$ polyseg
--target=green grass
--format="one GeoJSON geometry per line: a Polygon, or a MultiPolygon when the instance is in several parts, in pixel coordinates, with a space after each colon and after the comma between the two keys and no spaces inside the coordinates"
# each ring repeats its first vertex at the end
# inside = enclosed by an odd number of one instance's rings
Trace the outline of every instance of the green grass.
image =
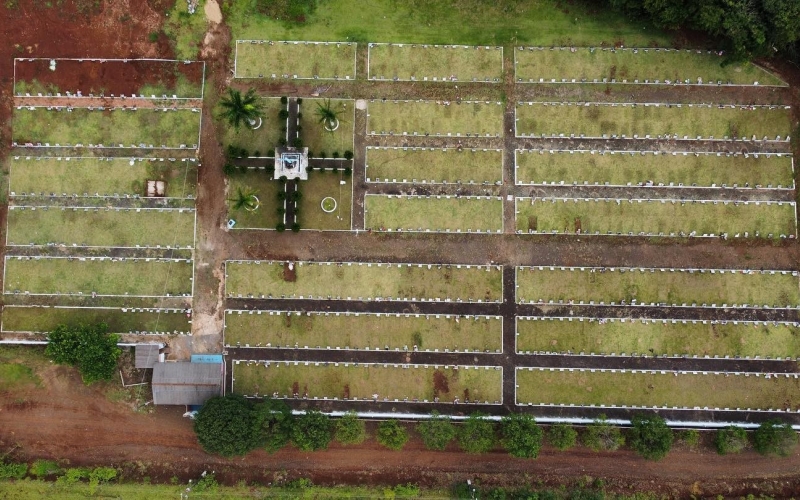
{"type": "Polygon", "coordinates": [[[327,171],[315,171],[310,173],[308,180],[299,181],[299,187],[302,197],[298,204],[299,208],[298,219],[301,228],[306,229],[331,230],[351,230],[352,194],[352,178],[341,171],[337,172],[327,171]],[[336,200],[336,210],[330,213],[324,212],[321,207],[322,200],[327,197],[331,197],[336,200]]]}
{"type": "Polygon", "coordinates": [[[610,268],[604,272],[594,268],[567,268],[563,270],[556,268],[517,268],[517,298],[519,302],[562,300],[615,302],[636,300],[640,303],[664,303],[668,305],[717,304],[761,306],[796,307],[800,306],[800,288],[797,276],[792,276],[791,272],[769,271],[732,272],[690,271],[650,269],[610,268]]]}
{"type": "Polygon", "coordinates": [[[354,398],[371,400],[376,393],[379,399],[417,400],[433,402],[435,397],[439,397],[440,402],[451,402],[458,397],[463,403],[468,393],[470,401],[500,402],[502,395],[502,371],[498,369],[472,366],[458,368],[427,365],[363,364],[346,366],[342,363],[290,362],[273,362],[269,364],[242,362],[233,366],[233,391],[238,394],[251,395],[271,395],[276,392],[281,397],[292,397],[295,391],[301,396],[324,398],[354,398]]]}
{"type": "Polygon", "coordinates": [[[629,184],[678,185],[703,187],[722,186],[779,186],[790,189],[793,185],[792,157],[787,155],[753,156],[700,153],[655,154],[651,152],[642,153],[622,152],[601,154],[585,151],[567,152],[563,151],[547,152],[516,150],[516,183],[521,184],[558,183],[562,181],[566,184],[596,184],[625,185],[629,184]]]}
{"type": "Polygon", "coordinates": [[[48,110],[44,108],[26,109],[14,109],[13,126],[13,140],[21,144],[29,142],[63,146],[69,144],[97,145],[101,144],[107,147],[116,147],[121,144],[125,147],[137,146],[143,144],[157,148],[164,146],[176,148],[183,144],[190,148],[199,142],[200,114],[187,109],[171,110],[166,112],[152,109],[126,110],[121,109],[101,111],[84,108],[75,108],[72,112],[48,110]]]}
{"type": "Polygon", "coordinates": [[[365,200],[365,228],[381,231],[460,231],[501,232],[503,228],[503,204],[500,198],[462,198],[439,196],[431,197],[368,195],[365,200]]]}
{"type": "Polygon", "coordinates": [[[800,329],[786,324],[727,323],[726,324],[687,320],[631,320],[607,319],[602,323],[594,319],[585,318],[538,318],[529,320],[517,318],[517,352],[538,351],[606,354],[613,353],[664,355],[694,355],[796,357],[800,356],[800,329]]]}
{"type": "Polygon", "coordinates": [[[5,264],[5,290],[7,294],[17,290],[34,294],[61,294],[82,292],[85,297],[95,291],[99,295],[162,296],[169,295],[192,294],[192,263],[184,261],[179,262],[138,259],[134,260],[129,258],[125,261],[93,260],[86,258],[62,258],[20,259],[8,257],[5,264]]]}
{"type": "Polygon", "coordinates": [[[667,45],[671,39],[641,22],[631,23],[609,9],[588,5],[571,5],[567,8],[549,0],[515,3],[472,0],[455,3],[444,0],[415,0],[404,2],[389,0],[374,0],[367,2],[356,0],[331,0],[318,3],[316,11],[301,24],[281,22],[256,14],[248,2],[225,3],[223,7],[227,24],[232,27],[233,39],[313,40],[352,40],[356,41],[443,44],[492,45],[522,43],[542,45],[598,45],[603,42],[611,44],[617,41],[629,46],[667,45]]]}
{"type": "Polygon", "coordinates": [[[396,315],[317,313],[249,311],[228,311],[225,317],[225,345],[247,344],[251,345],[293,346],[316,348],[337,347],[357,349],[403,349],[412,350],[415,344],[420,351],[428,350],[493,351],[502,349],[502,318],[497,316],[485,317],[470,317],[443,315],[424,315],[410,314],[396,315]]]}
{"type": "Polygon", "coordinates": [[[229,295],[248,294],[290,298],[330,297],[351,300],[369,300],[377,298],[411,300],[460,299],[465,300],[497,302],[502,300],[502,270],[495,267],[470,266],[449,264],[445,265],[341,263],[295,263],[296,282],[284,281],[284,262],[273,263],[248,261],[240,262],[228,261],[226,271],[226,291],[229,295]]]}
{"type": "Polygon", "coordinates": [[[0,362],[0,391],[4,392],[11,391],[22,390],[29,387],[38,387],[41,382],[39,378],[31,368],[23,364],[12,362],[0,362]]]}
{"type": "Polygon", "coordinates": [[[676,135],[680,138],[694,139],[698,137],[721,139],[725,137],[750,138],[754,135],[760,140],[765,136],[772,141],[778,136],[784,138],[791,132],[790,111],[781,106],[774,109],[765,108],[745,109],[694,104],[672,105],[631,105],[596,103],[562,105],[558,103],[519,103],[516,109],[517,135],[546,135],[559,134],[592,137],[597,137],[617,135],[632,138],[637,135],[643,138],[648,134],[653,138],[658,135],[676,135]]]}
{"type": "Polygon", "coordinates": [[[28,332],[43,333],[51,331],[60,324],[73,325],[83,325],[103,323],[107,324],[111,333],[128,333],[137,331],[154,332],[168,332],[191,333],[191,325],[183,310],[172,312],[174,310],[149,310],[145,311],[129,309],[125,310],[114,308],[91,308],[15,307],[5,306],[2,317],[2,327],[4,332],[28,332]]]}
{"type": "Polygon", "coordinates": [[[261,169],[255,170],[251,169],[244,173],[238,172],[229,178],[229,186],[227,191],[228,217],[236,221],[234,228],[252,228],[275,229],[276,225],[283,220],[283,216],[277,213],[277,209],[284,206],[277,198],[278,192],[283,190],[282,183],[273,179],[273,173],[261,169]],[[253,190],[259,200],[259,208],[253,211],[243,209],[233,210],[231,200],[235,199],[239,187],[253,190]]]}
{"type": "Polygon", "coordinates": [[[449,133],[453,136],[471,135],[490,136],[503,136],[503,115],[504,109],[501,103],[492,101],[483,102],[465,101],[458,103],[452,101],[446,106],[443,101],[376,101],[369,101],[367,130],[369,134],[422,135],[426,134],[447,136],[449,133]]]}
{"type": "Polygon", "coordinates": [[[189,14],[187,2],[175,2],[173,8],[168,12],[164,24],[164,30],[174,43],[176,58],[183,60],[193,60],[198,59],[200,50],[208,24],[204,12],[205,0],[198,0],[195,14],[189,14]]]}
{"type": "Polygon", "coordinates": [[[459,81],[465,82],[502,79],[503,56],[502,47],[440,45],[436,46],[428,46],[403,44],[371,45],[369,51],[369,79],[403,80],[438,81],[459,81]]]}
{"type": "Polygon", "coordinates": [[[354,101],[343,99],[330,99],[331,108],[339,111],[338,116],[340,123],[338,128],[332,132],[328,132],[319,121],[317,113],[320,104],[324,105],[325,99],[304,98],[300,107],[301,116],[300,121],[301,128],[300,135],[304,146],[308,147],[310,156],[316,158],[321,157],[321,153],[326,153],[326,158],[333,158],[333,153],[338,152],[340,157],[344,157],[344,151],[354,151],[354,101]]]}
{"type": "Polygon", "coordinates": [[[326,44],[304,42],[272,42],[252,43],[248,41],[237,41],[235,46],[236,78],[270,78],[274,75],[278,78],[286,78],[335,79],[355,79],[355,64],[356,44],[343,42],[339,43],[333,42],[326,44]]]}
{"type": "MultiPolygon", "coordinates": [[[[280,110],[286,109],[286,105],[280,103],[280,98],[263,98],[262,103],[264,107],[264,116],[261,127],[254,130],[243,124],[238,130],[228,123],[223,121],[218,121],[218,128],[224,148],[230,145],[246,149],[249,156],[267,156],[269,150],[273,150],[279,146],[279,140],[286,137],[286,132],[281,129],[286,126],[286,120],[280,120],[278,116],[280,110]]],[[[219,116],[221,109],[218,105],[213,115],[219,116]]]]}
{"type": "Polygon", "coordinates": [[[152,160],[136,161],[126,158],[103,159],[97,158],[87,158],[64,160],[49,157],[32,160],[22,159],[10,159],[10,190],[18,195],[22,193],[44,195],[90,195],[111,196],[116,194],[123,195],[146,195],[146,180],[161,180],[166,182],[166,197],[183,198],[196,193],[197,171],[196,162],[180,161],[173,162],[152,160]]]}
{"type": "Polygon", "coordinates": [[[367,148],[367,163],[366,176],[373,182],[379,181],[390,182],[424,182],[439,183],[446,182],[453,183],[457,181],[467,182],[472,181],[478,183],[502,181],[502,150],[465,149],[459,150],[451,148],[437,149],[411,148],[367,148]]]}
{"type": "Polygon", "coordinates": [[[629,83],[660,80],[661,84],[668,80],[683,83],[688,79],[690,84],[697,84],[700,77],[703,84],[729,83],[752,86],[756,81],[761,85],[786,85],[781,80],[755,65],[748,63],[721,65],[723,58],[715,54],[704,51],[668,49],[643,49],[575,48],[560,47],[558,48],[528,49],[516,48],[515,53],[515,70],[517,80],[539,82],[540,78],[549,83],[553,78],[559,82],[563,79],[580,81],[584,79],[588,82],[616,79],[617,84],[625,80],[629,83]]]}
{"type": "Polygon", "coordinates": [[[576,369],[572,371],[560,371],[517,369],[517,404],[542,403],[589,405],[665,406],[711,408],[798,409],[796,394],[800,388],[800,380],[794,377],[788,379],[782,375],[768,379],[751,375],[701,374],[681,373],[676,376],[672,372],[638,373],[605,372],[576,369]]]}
{"type": "Polygon", "coordinates": [[[517,198],[516,230],[524,232],[535,229],[540,232],[554,232],[574,234],[580,226],[582,234],[620,234],[677,235],[683,231],[687,236],[694,230],[699,237],[705,234],[720,235],[727,232],[731,238],[736,234],[748,232],[753,237],[757,231],[760,237],[778,238],[782,235],[788,236],[796,234],[795,206],[791,203],[743,202],[728,202],[664,200],[623,200],[603,199],[599,201],[592,199],[539,199],[517,198]]]}
{"type": "Polygon", "coordinates": [[[71,245],[120,247],[149,246],[194,247],[195,211],[186,209],[162,211],[155,209],[121,209],[97,208],[87,209],[66,207],[43,207],[29,208],[9,207],[7,240],[9,245],[46,245],[51,243],[71,245]]]}

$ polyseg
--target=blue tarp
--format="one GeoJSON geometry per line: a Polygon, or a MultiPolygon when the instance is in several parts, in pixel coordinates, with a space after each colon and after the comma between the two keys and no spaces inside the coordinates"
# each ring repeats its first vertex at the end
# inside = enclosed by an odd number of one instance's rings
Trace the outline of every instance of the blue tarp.
{"type": "Polygon", "coordinates": [[[219,364],[223,363],[223,356],[220,354],[192,354],[191,357],[191,363],[204,363],[219,364]]]}

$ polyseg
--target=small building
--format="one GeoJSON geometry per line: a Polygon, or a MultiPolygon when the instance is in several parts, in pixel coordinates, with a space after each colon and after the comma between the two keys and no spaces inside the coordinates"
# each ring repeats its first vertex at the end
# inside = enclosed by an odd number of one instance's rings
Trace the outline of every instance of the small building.
{"type": "Polygon", "coordinates": [[[163,361],[164,356],[161,352],[165,344],[160,343],[156,344],[135,344],[135,369],[152,369],[156,363],[163,361]]]}
{"type": "Polygon", "coordinates": [[[304,180],[308,180],[308,174],[307,170],[308,164],[308,148],[280,147],[275,150],[274,175],[274,179],[277,180],[284,176],[289,180],[295,179],[304,180]]]}
{"type": "Polygon", "coordinates": [[[224,363],[167,362],[155,364],[153,374],[152,384],[153,402],[157,405],[203,405],[209,398],[223,395],[224,371],[224,363]]]}

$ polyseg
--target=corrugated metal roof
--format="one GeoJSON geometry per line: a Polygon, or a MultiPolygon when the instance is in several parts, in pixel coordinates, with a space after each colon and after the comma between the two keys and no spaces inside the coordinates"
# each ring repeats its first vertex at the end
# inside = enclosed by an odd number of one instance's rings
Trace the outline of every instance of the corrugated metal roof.
{"type": "Polygon", "coordinates": [[[135,347],[135,368],[140,369],[147,369],[152,368],[159,361],[159,351],[163,344],[137,344],[135,347]]]}
{"type": "Polygon", "coordinates": [[[222,394],[223,374],[223,364],[218,364],[178,362],[174,363],[157,363],[154,367],[152,386],[154,405],[201,405],[210,398],[222,394]]]}

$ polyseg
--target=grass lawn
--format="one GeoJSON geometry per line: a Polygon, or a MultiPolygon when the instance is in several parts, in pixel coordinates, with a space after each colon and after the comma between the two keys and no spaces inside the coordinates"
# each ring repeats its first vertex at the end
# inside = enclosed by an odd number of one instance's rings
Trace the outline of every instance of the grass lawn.
{"type": "MultiPolygon", "coordinates": [[[[280,120],[278,116],[280,111],[288,106],[281,104],[280,98],[263,98],[264,114],[261,127],[255,130],[243,124],[237,130],[231,125],[224,121],[218,121],[218,129],[220,133],[222,145],[226,148],[230,145],[246,149],[249,156],[267,156],[269,150],[273,150],[279,146],[280,139],[285,138],[286,133],[282,128],[286,126],[286,120],[280,120]]],[[[215,111],[215,116],[219,116],[221,109],[219,105],[215,111]]]]}
{"type": "Polygon", "coordinates": [[[517,136],[562,134],[566,136],[583,134],[587,137],[618,136],[624,135],[629,138],[637,136],[677,135],[679,139],[709,138],[722,139],[726,136],[730,138],[750,138],[754,135],[759,140],[765,136],[772,141],[778,136],[785,138],[791,132],[790,111],[781,106],[774,109],[764,108],[747,109],[701,105],[646,105],[642,104],[632,105],[597,103],[563,105],[559,103],[518,103],[516,110],[517,136]]]}
{"type": "Polygon", "coordinates": [[[491,266],[442,265],[412,264],[328,263],[300,262],[295,264],[296,282],[284,280],[284,262],[228,261],[226,265],[226,292],[230,295],[259,295],[284,298],[310,297],[339,298],[349,300],[372,300],[380,297],[386,300],[429,300],[442,299],[498,302],[502,300],[502,269],[491,266]]]}
{"type": "Polygon", "coordinates": [[[303,41],[296,42],[292,41],[264,41],[256,42],[237,40],[236,45],[235,60],[236,78],[299,78],[322,79],[355,79],[355,64],[356,44],[347,42],[318,43],[303,41]]]}
{"type": "Polygon", "coordinates": [[[27,307],[5,306],[2,317],[2,331],[7,332],[29,332],[42,333],[49,332],[59,325],[83,325],[105,323],[111,333],[154,332],[181,333],[191,333],[191,324],[184,311],[150,309],[145,311],[129,309],[125,310],[117,308],[89,308],[27,307]]]}
{"type": "Polygon", "coordinates": [[[367,149],[367,161],[366,177],[373,182],[406,182],[455,183],[456,181],[481,183],[502,181],[502,150],[460,149],[449,148],[437,149],[392,147],[388,148],[372,147],[367,149]]]}
{"type": "Polygon", "coordinates": [[[10,293],[17,291],[52,295],[82,292],[83,296],[95,292],[100,295],[158,296],[192,294],[192,262],[183,261],[177,262],[170,260],[142,259],[128,259],[124,261],[96,260],[88,258],[35,258],[37,259],[7,257],[5,264],[5,292],[10,293]]]}
{"type": "MultiPolygon", "coordinates": [[[[34,389],[41,386],[41,380],[34,371],[30,367],[15,360],[9,359],[2,353],[0,356],[0,391],[6,392],[9,391],[19,391],[27,389],[34,389]]],[[[2,486],[5,481],[0,484],[0,491],[2,491],[2,486]]]]}
{"type": "Polygon", "coordinates": [[[195,14],[188,13],[188,2],[175,2],[164,21],[164,32],[174,41],[176,58],[183,60],[193,60],[199,58],[199,53],[208,25],[204,11],[206,0],[198,0],[195,14]]]}
{"type": "Polygon", "coordinates": [[[354,124],[355,116],[354,101],[345,99],[331,99],[330,104],[333,109],[338,112],[339,127],[332,132],[327,131],[319,121],[318,111],[321,104],[323,107],[328,100],[322,99],[304,98],[300,107],[301,116],[300,121],[301,130],[300,135],[304,146],[309,147],[309,156],[315,158],[325,157],[332,158],[334,153],[338,152],[340,157],[344,157],[345,151],[354,151],[354,124]]]}
{"type": "Polygon", "coordinates": [[[740,202],[708,202],[671,200],[623,200],[603,199],[599,201],[592,199],[540,199],[518,198],[516,221],[518,231],[527,232],[534,229],[541,232],[575,233],[579,227],[582,234],[621,234],[676,235],[695,231],[697,236],[708,234],[720,235],[727,232],[731,238],[736,234],[748,232],[753,237],[757,231],[760,237],[767,238],[770,234],[776,239],[783,235],[787,236],[796,234],[795,209],[794,203],[740,202]]]}
{"type": "Polygon", "coordinates": [[[496,45],[521,43],[543,45],[598,45],[603,42],[611,44],[618,40],[628,46],[669,45],[670,39],[644,22],[631,23],[609,9],[589,4],[569,5],[568,9],[553,1],[541,0],[534,3],[482,2],[455,3],[443,0],[415,0],[407,2],[398,2],[391,0],[373,0],[366,2],[355,0],[331,0],[318,3],[316,11],[301,24],[283,22],[255,13],[248,2],[223,3],[223,11],[235,39],[310,40],[349,40],[361,42],[392,42],[441,44],[496,45]]]}
{"type": "Polygon", "coordinates": [[[502,47],[486,46],[439,45],[378,44],[369,46],[369,79],[390,80],[445,81],[449,82],[454,81],[493,81],[502,78],[503,60],[502,47]]]}
{"type": "Polygon", "coordinates": [[[367,195],[365,201],[365,228],[380,231],[458,231],[503,232],[503,204],[500,198],[462,198],[439,196],[424,197],[418,196],[367,195]]]}
{"type": "Polygon", "coordinates": [[[72,112],[48,110],[44,108],[26,109],[14,109],[13,128],[13,140],[21,144],[29,142],[63,146],[67,144],[100,145],[107,147],[116,147],[121,144],[125,147],[138,146],[143,143],[147,147],[159,148],[163,146],[176,148],[183,144],[190,148],[199,143],[200,114],[186,109],[163,111],[151,109],[141,109],[136,111],[119,109],[102,111],[76,107],[72,112]]]}
{"type": "Polygon", "coordinates": [[[787,155],[754,155],[702,153],[657,153],[621,152],[601,154],[587,151],[559,152],[516,150],[516,184],[550,184],[562,182],[566,184],[605,184],[623,186],[629,184],[650,183],[654,185],[695,186],[702,187],[723,186],[777,186],[788,188],[793,187],[792,157],[787,155]]]}
{"type": "Polygon", "coordinates": [[[194,210],[185,209],[160,211],[156,209],[73,209],[69,207],[40,207],[23,209],[9,206],[7,240],[9,245],[46,245],[50,243],[85,246],[130,247],[138,245],[147,246],[194,247],[195,214],[194,210]]]}
{"type": "Polygon", "coordinates": [[[57,196],[72,195],[104,196],[123,195],[146,195],[146,180],[161,180],[166,182],[166,197],[183,198],[195,195],[197,182],[197,170],[196,163],[189,161],[134,160],[127,158],[102,159],[98,158],[62,159],[46,157],[29,160],[22,158],[9,160],[10,176],[9,189],[17,195],[24,193],[48,196],[52,193],[57,196]]]}
{"type": "Polygon", "coordinates": [[[502,350],[502,318],[498,316],[464,316],[407,314],[397,315],[318,313],[250,311],[227,311],[225,318],[225,345],[235,345],[266,346],[269,342],[274,347],[282,346],[335,347],[358,349],[412,349],[415,344],[420,351],[428,350],[491,351],[502,350]]]}
{"type": "Polygon", "coordinates": [[[626,268],[609,268],[604,272],[596,268],[552,268],[517,268],[517,298],[519,302],[562,300],[615,302],[636,300],[640,303],[664,303],[668,305],[717,304],[761,306],[800,307],[800,289],[797,276],[779,271],[752,271],[748,273],[727,271],[699,271],[626,268]]]}
{"type": "Polygon", "coordinates": [[[299,181],[299,187],[302,197],[299,203],[298,221],[302,229],[333,230],[351,230],[352,196],[352,177],[341,171],[314,171],[309,174],[308,180],[299,181]],[[322,208],[322,200],[329,197],[336,201],[336,208],[330,213],[326,213],[322,208]]]}
{"type": "Polygon", "coordinates": [[[718,80],[725,84],[753,85],[755,81],[762,85],[786,85],[781,80],[751,63],[743,63],[721,66],[722,57],[706,51],[667,49],[645,49],[625,48],[621,49],[580,47],[574,48],[563,47],[549,48],[526,48],[520,47],[515,49],[515,68],[517,80],[539,82],[540,77],[549,83],[551,79],[581,80],[602,82],[605,77],[609,83],[613,79],[620,84],[625,80],[629,83],[660,80],[662,84],[667,80],[683,83],[688,79],[691,84],[716,84],[718,80]]]}
{"type": "Polygon", "coordinates": [[[593,318],[517,318],[517,352],[536,351],[608,354],[613,353],[665,355],[694,355],[800,357],[800,331],[795,327],[784,324],[728,323],[726,324],[687,320],[632,320],[606,319],[602,323],[593,318]]]}
{"type": "Polygon", "coordinates": [[[277,391],[279,397],[293,397],[294,393],[311,398],[357,398],[361,400],[372,400],[377,393],[379,399],[417,400],[433,402],[436,396],[440,402],[451,402],[455,399],[495,403],[499,403],[502,397],[502,370],[491,367],[462,366],[458,367],[435,367],[431,365],[359,364],[346,366],[342,363],[292,362],[272,362],[268,364],[243,361],[233,366],[233,392],[246,395],[271,395],[277,391]]]}
{"type": "Polygon", "coordinates": [[[484,102],[464,101],[460,103],[445,101],[382,101],[374,100],[369,102],[367,132],[371,134],[384,135],[390,134],[400,135],[406,134],[453,136],[471,135],[490,136],[501,136],[503,132],[503,103],[491,101],[484,102]]]}
{"type": "Polygon", "coordinates": [[[228,217],[236,221],[234,228],[251,228],[274,229],[278,223],[283,221],[283,215],[279,215],[277,211],[279,207],[283,208],[283,202],[278,200],[278,192],[283,190],[282,183],[273,179],[273,173],[262,169],[250,169],[245,173],[238,172],[229,178],[229,185],[227,190],[228,204],[228,217]],[[252,212],[245,209],[233,210],[232,205],[240,187],[246,190],[251,188],[259,200],[259,207],[252,212]]]}
{"type": "Polygon", "coordinates": [[[770,378],[740,375],[679,373],[675,377],[674,372],[638,373],[605,372],[584,370],[563,371],[517,369],[517,404],[538,403],[589,405],[665,406],[711,408],[798,409],[797,395],[800,388],[800,379],[780,375],[770,378]]]}

